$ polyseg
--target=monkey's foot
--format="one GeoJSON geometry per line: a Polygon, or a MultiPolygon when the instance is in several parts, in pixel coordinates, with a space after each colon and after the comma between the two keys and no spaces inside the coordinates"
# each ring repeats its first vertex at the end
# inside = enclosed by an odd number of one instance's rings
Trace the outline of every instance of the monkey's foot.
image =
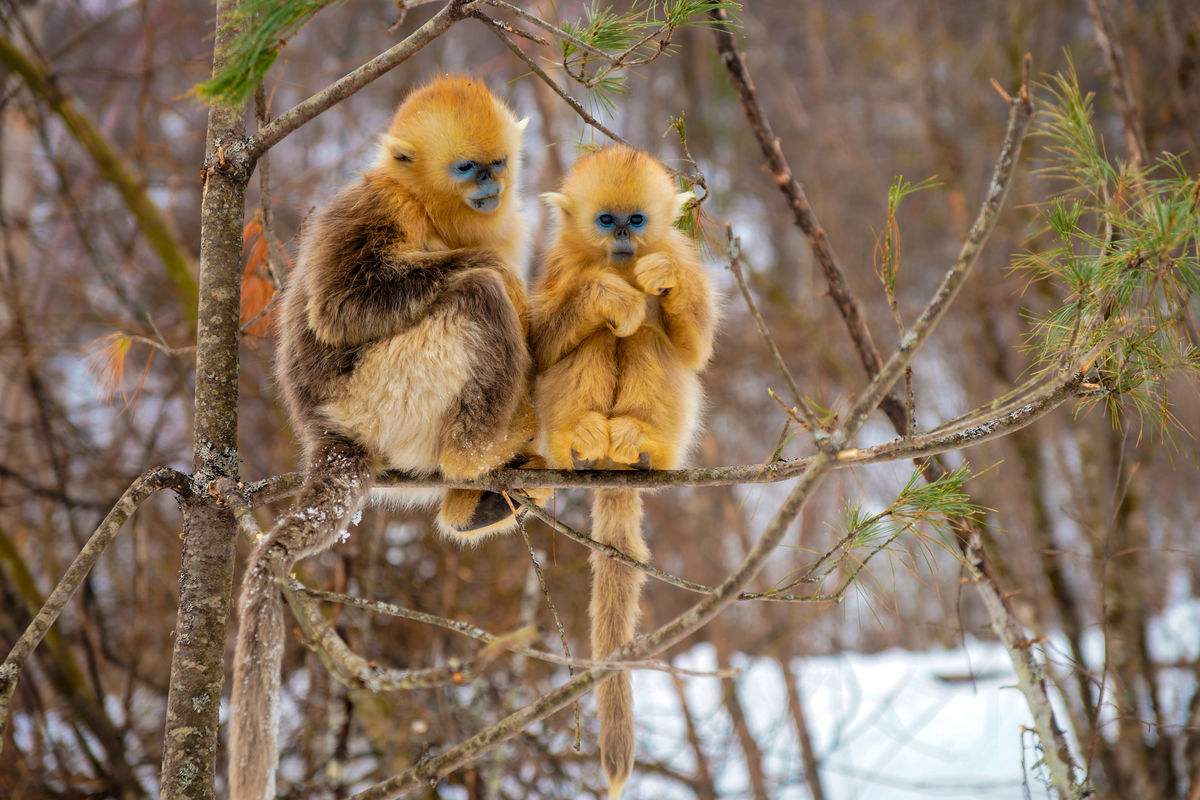
{"type": "MultiPolygon", "coordinates": [[[[520,504],[512,494],[507,498],[500,492],[472,489],[449,489],[444,496],[437,520],[444,534],[464,542],[475,542],[489,535],[508,532],[516,526],[517,520],[514,511],[520,513],[520,504]]],[[[545,460],[535,455],[519,455],[506,464],[506,468],[523,469],[540,469],[545,467],[545,460]]],[[[538,505],[543,504],[553,492],[549,489],[536,488],[517,490],[538,505]]]]}
{"type": "Polygon", "coordinates": [[[591,469],[608,453],[610,436],[608,420],[599,412],[590,412],[581,418],[574,429],[571,447],[571,457],[574,470],[591,469]]]}
{"type": "Polygon", "coordinates": [[[645,423],[632,417],[622,416],[609,419],[609,442],[608,456],[613,462],[637,469],[652,469],[652,453],[654,449],[652,443],[647,435],[645,423]]]}

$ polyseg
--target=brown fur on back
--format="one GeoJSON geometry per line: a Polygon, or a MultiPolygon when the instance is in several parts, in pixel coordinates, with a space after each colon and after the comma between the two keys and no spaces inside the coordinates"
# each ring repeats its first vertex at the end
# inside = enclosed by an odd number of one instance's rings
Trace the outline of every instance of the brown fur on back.
{"type": "MultiPolygon", "coordinates": [[[[231,714],[230,769],[231,800],[268,800],[273,796],[281,661],[284,641],[283,611],[276,581],[298,559],[329,548],[366,498],[374,474],[383,466],[471,479],[508,462],[533,435],[527,394],[531,361],[525,340],[526,297],[517,269],[526,237],[515,197],[521,128],[510,112],[476,79],[447,77],[415,91],[402,106],[384,139],[380,162],[331,201],[306,230],[297,267],[284,292],[276,374],[293,427],[303,445],[306,479],[293,508],[281,517],[252,554],[241,592],[231,714]],[[448,178],[449,163],[461,156],[510,166],[492,185],[502,185],[494,211],[487,215],[466,204],[465,189],[448,178]]],[[[447,510],[469,522],[481,516],[482,503],[470,514],[463,510],[472,497],[459,491],[447,510]]],[[[484,518],[495,531],[504,521],[484,518]]]]}

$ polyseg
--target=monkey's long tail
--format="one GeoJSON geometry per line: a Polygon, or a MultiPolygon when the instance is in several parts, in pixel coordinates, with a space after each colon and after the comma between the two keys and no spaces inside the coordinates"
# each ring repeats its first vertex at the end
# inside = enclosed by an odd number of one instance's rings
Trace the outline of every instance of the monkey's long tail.
{"type": "Polygon", "coordinates": [[[276,578],[285,574],[298,559],[328,548],[346,527],[351,517],[358,511],[371,483],[371,463],[365,452],[354,443],[342,439],[324,442],[309,463],[309,473],[294,506],[256,547],[244,577],[238,605],[239,626],[234,661],[230,721],[229,770],[230,800],[274,800],[275,794],[280,675],[285,639],[283,606],[276,578]]]}
{"type": "MultiPolygon", "coordinates": [[[[592,590],[590,606],[592,653],[594,659],[604,660],[634,637],[639,614],[639,598],[645,578],[643,573],[594,551],[590,556],[592,571],[592,590]]],[[[618,798],[633,769],[635,752],[632,688],[629,673],[621,672],[596,687],[600,727],[601,760],[608,781],[610,798],[618,798]]],[[[620,550],[634,559],[645,561],[650,554],[641,534],[642,504],[638,491],[629,489],[600,489],[595,492],[592,511],[592,537],[620,550]]]]}

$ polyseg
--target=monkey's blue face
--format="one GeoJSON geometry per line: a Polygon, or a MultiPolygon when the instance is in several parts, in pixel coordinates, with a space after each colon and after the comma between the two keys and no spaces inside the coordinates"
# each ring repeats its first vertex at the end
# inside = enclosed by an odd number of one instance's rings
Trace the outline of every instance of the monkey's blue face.
{"type": "Polygon", "coordinates": [[[648,221],[647,213],[639,210],[628,213],[619,211],[601,210],[594,218],[595,227],[607,241],[610,256],[613,260],[620,261],[631,259],[636,253],[636,242],[633,237],[644,231],[648,221]]]}
{"type": "Polygon", "coordinates": [[[465,158],[452,162],[449,167],[450,178],[460,185],[465,203],[474,210],[483,213],[493,212],[499,207],[504,189],[504,181],[503,176],[507,167],[507,157],[486,161],[481,161],[465,158]]]}

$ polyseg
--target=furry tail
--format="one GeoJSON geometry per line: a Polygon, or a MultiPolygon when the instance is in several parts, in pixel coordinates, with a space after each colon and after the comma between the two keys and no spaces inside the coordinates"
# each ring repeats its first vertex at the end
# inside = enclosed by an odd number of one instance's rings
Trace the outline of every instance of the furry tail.
{"type": "MultiPolygon", "coordinates": [[[[604,660],[634,637],[639,614],[639,599],[645,576],[639,571],[619,563],[596,551],[590,556],[593,576],[590,609],[593,659],[604,660]]],[[[600,726],[601,761],[608,781],[611,798],[618,798],[632,771],[635,751],[632,689],[629,672],[621,672],[600,684],[596,689],[600,726]]],[[[642,505],[638,491],[627,489],[602,489],[595,492],[592,513],[592,534],[597,540],[613,546],[635,559],[645,561],[649,554],[641,533],[642,505]]]]}
{"type": "Polygon", "coordinates": [[[229,770],[230,800],[273,800],[275,793],[280,674],[285,638],[283,607],[276,579],[301,558],[328,548],[345,529],[349,520],[358,511],[370,487],[371,462],[365,450],[347,439],[331,436],[320,442],[310,458],[306,480],[295,505],[255,548],[244,578],[238,605],[239,625],[235,654],[230,717],[229,770]]]}
{"type": "Polygon", "coordinates": [[[231,800],[266,800],[275,796],[275,766],[277,762],[277,735],[279,716],[280,671],[285,639],[282,603],[270,564],[256,558],[244,579],[238,609],[240,623],[235,650],[230,723],[230,758],[228,774],[231,800]]]}

